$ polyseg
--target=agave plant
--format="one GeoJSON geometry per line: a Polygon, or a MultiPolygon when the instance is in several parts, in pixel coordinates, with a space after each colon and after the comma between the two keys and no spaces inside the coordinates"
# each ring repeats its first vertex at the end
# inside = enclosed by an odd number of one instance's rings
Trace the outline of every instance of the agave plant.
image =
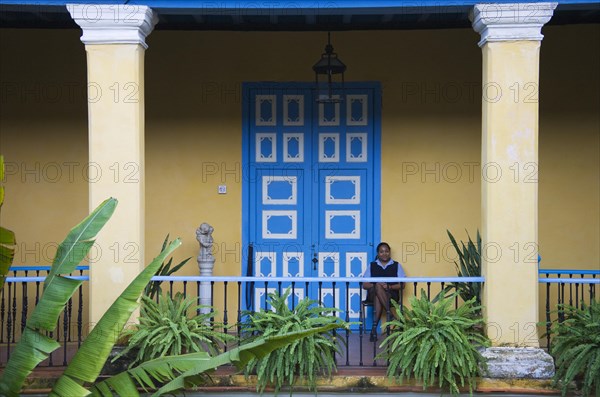
{"type": "MultiPolygon", "coordinates": [[[[480,277],[482,273],[481,261],[482,243],[479,231],[477,231],[477,243],[475,244],[467,233],[469,240],[466,246],[462,240],[460,249],[453,235],[447,229],[447,233],[458,255],[459,263],[455,262],[456,272],[459,277],[480,277]]],[[[467,301],[474,298],[476,305],[481,305],[481,283],[473,282],[454,282],[445,287],[440,296],[444,296],[448,292],[455,289],[459,294],[463,301],[467,301]]],[[[435,301],[440,298],[436,297],[435,301]]]]}
{"type": "Polygon", "coordinates": [[[560,305],[560,310],[565,312],[565,321],[557,321],[553,326],[551,331],[554,336],[551,352],[555,359],[556,369],[554,380],[554,387],[560,384],[563,397],[567,394],[570,383],[577,380],[581,380],[582,391],[585,396],[591,395],[600,396],[600,302],[593,300],[589,306],[578,308],[567,305],[560,305]]]}
{"type": "MultiPolygon", "coordinates": [[[[5,283],[5,279],[13,260],[15,251],[14,247],[16,243],[14,232],[11,231],[0,226],[0,291],[5,283]]],[[[4,181],[4,161],[3,156],[0,155],[0,181],[4,181]]],[[[0,211],[4,201],[4,187],[0,185],[0,211]]]]}
{"type": "MultiPolygon", "coordinates": [[[[171,268],[173,258],[169,258],[168,262],[165,263],[163,262],[157,271],[155,275],[158,276],[169,276],[177,271],[187,263],[191,258],[190,256],[179,263],[175,266],[171,268]]],[[[162,291],[161,287],[162,281],[153,281],[147,285],[143,293],[153,299],[156,295],[160,295],[162,291]]],[[[168,233],[162,245],[161,251],[165,250],[169,243],[169,235],[168,233]]]]}
{"type": "MultiPolygon", "coordinates": [[[[340,309],[322,307],[316,301],[305,298],[298,303],[292,311],[288,306],[287,300],[290,295],[290,287],[280,296],[276,293],[268,294],[268,302],[274,310],[264,310],[257,312],[246,312],[245,320],[241,325],[242,332],[251,335],[259,335],[267,337],[285,334],[291,332],[300,332],[323,326],[329,327],[330,331],[318,333],[297,341],[262,358],[251,359],[246,368],[246,376],[256,369],[257,379],[257,391],[263,392],[268,384],[273,384],[276,394],[285,384],[292,388],[297,375],[300,381],[306,378],[309,389],[316,389],[316,376],[319,372],[329,377],[336,369],[335,354],[339,352],[345,340],[334,336],[333,329],[338,328],[349,329],[349,324],[339,318],[334,314],[340,309]]],[[[253,341],[255,337],[250,336],[244,343],[253,341]]]]}
{"type": "Polygon", "coordinates": [[[475,299],[468,300],[457,309],[453,309],[454,294],[442,298],[436,302],[429,301],[423,289],[420,298],[413,297],[410,302],[411,307],[401,310],[396,302],[392,301],[399,318],[389,322],[390,334],[381,345],[383,352],[377,357],[389,360],[387,376],[401,382],[405,378],[413,378],[422,383],[424,390],[436,383],[439,388],[447,389],[454,395],[459,393],[459,387],[464,387],[466,382],[471,393],[476,388],[475,379],[479,374],[479,365],[484,362],[477,347],[489,346],[489,340],[474,328],[484,322],[478,314],[482,308],[475,304],[475,299]]]}
{"type": "Polygon", "coordinates": [[[127,330],[123,334],[129,341],[128,347],[122,352],[115,359],[126,354],[131,350],[137,350],[137,355],[132,365],[165,356],[179,355],[183,353],[206,351],[211,355],[217,355],[221,346],[234,339],[233,335],[226,334],[216,329],[223,329],[223,324],[218,322],[211,322],[211,317],[216,317],[216,311],[202,313],[189,317],[189,312],[196,313],[201,306],[195,305],[195,299],[184,297],[182,293],[177,293],[173,299],[169,294],[160,297],[157,302],[142,294],[141,313],[138,324],[127,330]]]}

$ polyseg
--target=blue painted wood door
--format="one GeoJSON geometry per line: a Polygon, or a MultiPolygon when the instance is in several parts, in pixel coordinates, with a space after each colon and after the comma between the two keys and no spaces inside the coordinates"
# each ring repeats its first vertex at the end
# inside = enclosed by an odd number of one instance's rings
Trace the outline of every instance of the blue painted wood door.
{"type": "MultiPolygon", "coordinates": [[[[379,239],[380,162],[379,157],[379,85],[372,83],[355,83],[345,86],[343,102],[335,103],[318,103],[311,83],[251,83],[244,86],[244,182],[243,233],[244,243],[253,245],[254,275],[258,277],[288,277],[292,280],[298,277],[319,277],[323,281],[306,290],[303,283],[295,286],[293,300],[302,299],[306,294],[328,306],[345,308],[349,299],[349,318],[354,320],[359,318],[360,292],[358,283],[344,284],[328,282],[329,277],[358,277],[363,274],[374,253],[374,245],[379,239]]],[[[265,294],[278,289],[278,285],[272,283],[266,289],[259,285],[251,292],[255,310],[265,307],[265,294]]],[[[280,286],[284,289],[291,283],[284,283],[280,286]]]]}

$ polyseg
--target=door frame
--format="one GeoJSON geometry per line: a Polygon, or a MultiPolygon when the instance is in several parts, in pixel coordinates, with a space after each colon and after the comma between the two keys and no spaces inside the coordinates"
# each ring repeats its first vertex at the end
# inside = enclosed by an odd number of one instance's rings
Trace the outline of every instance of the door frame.
{"type": "MultiPolygon", "coordinates": [[[[242,154],[241,158],[242,180],[242,231],[242,262],[240,268],[241,276],[247,276],[249,239],[249,217],[244,215],[250,212],[250,182],[252,178],[249,165],[252,154],[250,152],[250,110],[251,104],[249,100],[250,91],[254,89],[262,89],[309,88],[315,90],[315,82],[242,82],[242,154]]],[[[364,82],[348,82],[344,84],[344,88],[357,89],[370,89],[373,93],[373,176],[373,237],[371,259],[375,251],[375,246],[381,239],[381,137],[382,97],[380,82],[372,81],[364,82]]]]}

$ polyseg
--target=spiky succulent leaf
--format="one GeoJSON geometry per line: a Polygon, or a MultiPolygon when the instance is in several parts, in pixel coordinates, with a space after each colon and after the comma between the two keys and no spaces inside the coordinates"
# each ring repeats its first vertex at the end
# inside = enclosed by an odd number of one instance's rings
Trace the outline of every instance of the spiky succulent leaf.
{"type": "MultiPolygon", "coordinates": [[[[477,240],[476,245],[467,232],[468,239],[467,246],[462,240],[460,248],[452,233],[447,230],[448,236],[458,256],[458,262],[454,261],[458,277],[481,277],[481,237],[479,231],[477,231],[477,240]]],[[[462,300],[465,301],[475,298],[476,305],[481,306],[481,284],[476,282],[455,282],[448,284],[444,289],[433,301],[435,302],[450,291],[455,290],[458,292],[462,300]]]]}
{"type": "MultiPolygon", "coordinates": [[[[169,258],[169,261],[165,263],[163,262],[156,272],[155,276],[169,276],[174,273],[186,264],[191,258],[191,257],[185,259],[175,266],[176,267],[171,268],[173,258],[169,258]]],[[[162,293],[161,285],[163,281],[155,281],[150,283],[145,287],[144,294],[152,298],[162,293]]],[[[169,243],[169,235],[168,233],[164,240],[162,245],[161,252],[166,248],[169,243]]]]}

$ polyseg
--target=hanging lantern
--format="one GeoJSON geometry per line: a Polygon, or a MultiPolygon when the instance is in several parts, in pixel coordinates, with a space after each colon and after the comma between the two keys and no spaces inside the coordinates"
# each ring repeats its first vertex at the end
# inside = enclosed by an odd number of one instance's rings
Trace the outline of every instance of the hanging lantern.
{"type": "Polygon", "coordinates": [[[314,64],[313,69],[315,75],[317,94],[317,102],[328,103],[340,102],[343,100],[344,82],[344,73],[346,69],[346,65],[341,61],[333,50],[330,38],[330,32],[328,32],[328,43],[325,47],[325,51],[318,62],[314,64]],[[341,88],[339,94],[334,94],[334,88],[339,85],[341,88]]]}

